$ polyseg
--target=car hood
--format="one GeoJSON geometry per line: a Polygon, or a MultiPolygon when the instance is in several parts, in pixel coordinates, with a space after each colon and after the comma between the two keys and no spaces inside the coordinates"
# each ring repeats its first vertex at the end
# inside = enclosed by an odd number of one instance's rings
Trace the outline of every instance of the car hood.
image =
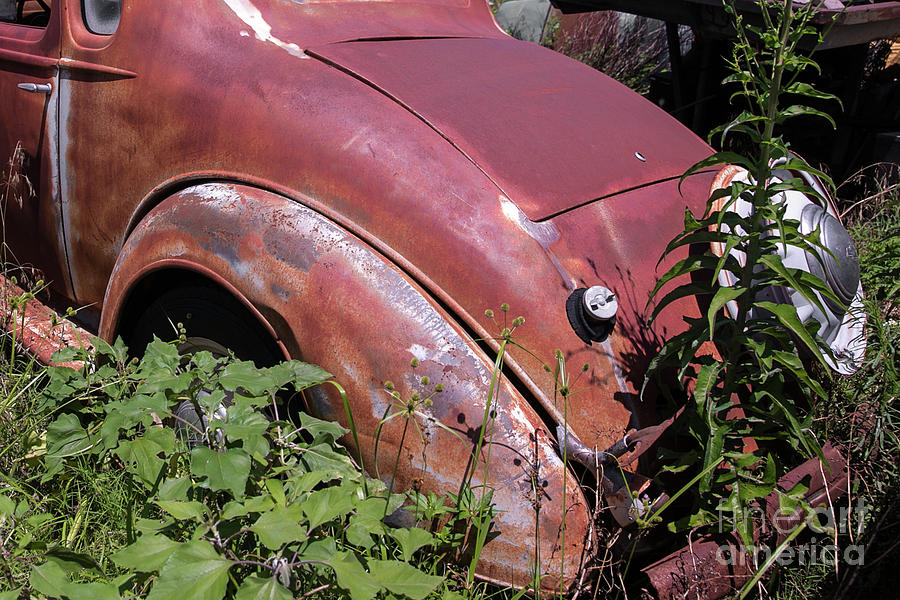
{"type": "Polygon", "coordinates": [[[540,221],[609,195],[681,175],[691,165],[710,154],[710,148],[662,110],[615,81],[582,64],[537,45],[506,38],[449,38],[359,41],[333,44],[307,49],[307,53],[363,81],[398,102],[456,146],[506,194],[531,221],[540,221]]]}

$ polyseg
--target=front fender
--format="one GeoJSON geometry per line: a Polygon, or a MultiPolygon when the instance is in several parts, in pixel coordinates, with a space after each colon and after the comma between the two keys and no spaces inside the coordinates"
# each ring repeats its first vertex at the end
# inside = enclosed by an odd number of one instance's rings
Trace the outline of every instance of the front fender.
{"type": "MultiPolygon", "coordinates": [[[[132,233],[118,258],[106,294],[100,336],[111,340],[130,290],[151,272],[169,268],[190,268],[227,285],[263,322],[292,357],[316,363],[335,375],[348,392],[367,472],[389,480],[398,451],[401,458],[394,489],[418,488],[439,492],[456,492],[471,465],[475,437],[482,424],[493,365],[460,326],[407,275],[359,239],[316,212],[285,197],[248,186],[212,183],[189,187],[155,206],[132,233]],[[383,424],[375,457],[375,431],[386,414],[397,411],[383,385],[391,379],[402,398],[429,391],[437,382],[445,386],[429,406],[422,404],[404,436],[404,419],[398,416],[383,424]],[[422,387],[421,377],[428,376],[431,383],[422,387]]],[[[484,462],[489,458],[488,481],[498,515],[478,567],[480,577],[523,587],[533,580],[534,557],[539,555],[544,587],[558,589],[560,573],[567,588],[578,574],[591,530],[588,506],[574,476],[564,467],[540,418],[508,380],[503,382],[493,410],[492,437],[474,466],[473,486],[483,484],[484,462]]],[[[312,400],[310,409],[319,416],[347,424],[340,399],[322,396],[312,400]]]]}

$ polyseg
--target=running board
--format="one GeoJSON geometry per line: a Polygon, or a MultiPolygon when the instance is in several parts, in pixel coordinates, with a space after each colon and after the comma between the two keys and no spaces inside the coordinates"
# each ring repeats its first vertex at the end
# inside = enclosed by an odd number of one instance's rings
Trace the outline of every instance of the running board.
{"type": "Polygon", "coordinates": [[[0,308],[2,312],[4,328],[14,342],[21,346],[40,363],[50,366],[69,366],[76,369],[84,366],[82,361],[56,362],[52,361],[52,356],[59,350],[71,347],[93,350],[93,346],[90,341],[94,335],[59,315],[52,309],[33,297],[5,276],[0,275],[0,308]]]}

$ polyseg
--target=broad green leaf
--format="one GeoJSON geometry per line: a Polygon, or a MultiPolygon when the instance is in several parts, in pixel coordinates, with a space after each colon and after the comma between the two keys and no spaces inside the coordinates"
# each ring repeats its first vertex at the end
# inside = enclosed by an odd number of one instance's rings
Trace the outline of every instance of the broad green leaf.
{"type": "Polygon", "coordinates": [[[148,396],[152,396],[158,393],[168,393],[174,395],[183,395],[190,389],[194,381],[193,375],[187,371],[176,375],[166,371],[152,373],[142,385],[138,388],[139,393],[148,396]]]}
{"type": "Polygon", "coordinates": [[[55,546],[47,549],[46,554],[47,559],[52,557],[65,571],[71,573],[84,570],[92,570],[98,573],[102,572],[101,567],[95,558],[88,554],[74,551],[62,546],[55,546]]]}
{"type": "Polygon", "coordinates": [[[384,528],[379,521],[357,515],[353,515],[350,519],[349,525],[345,528],[345,535],[346,539],[349,543],[362,548],[367,549],[371,548],[374,543],[372,535],[379,527],[384,528]]]}
{"type": "Polygon", "coordinates": [[[236,404],[226,408],[226,421],[220,426],[229,440],[245,440],[263,435],[269,426],[269,422],[266,418],[250,405],[244,404],[236,404]]]}
{"type": "Polygon", "coordinates": [[[116,407],[115,412],[107,417],[108,419],[116,414],[122,417],[122,427],[130,427],[146,418],[154,414],[161,417],[168,413],[168,405],[165,394],[161,393],[155,393],[153,394],[137,394],[130,399],[116,407]]]}
{"type": "Polygon", "coordinates": [[[310,529],[315,528],[331,520],[349,513],[352,508],[353,496],[355,492],[354,487],[335,486],[310,493],[307,499],[302,505],[302,509],[308,520],[310,529]]]}
{"type": "Polygon", "coordinates": [[[369,565],[372,574],[378,583],[393,593],[402,595],[414,600],[421,600],[437,588],[444,579],[440,577],[428,575],[416,568],[404,562],[394,561],[370,560],[369,565]]]}
{"type": "Polygon", "coordinates": [[[0,592],[0,600],[18,600],[20,597],[22,588],[16,588],[16,589],[4,592],[0,592]]]}
{"type": "Polygon", "coordinates": [[[324,441],[336,441],[350,431],[334,422],[325,421],[311,416],[305,413],[300,413],[301,426],[309,433],[313,440],[313,443],[318,443],[324,441]]]}
{"type": "Polygon", "coordinates": [[[252,575],[243,581],[235,596],[235,600],[292,600],[294,596],[292,593],[279,583],[275,577],[262,578],[256,575],[252,575]]]}
{"type": "Polygon", "coordinates": [[[194,448],[191,452],[191,470],[195,475],[206,478],[206,482],[211,490],[230,490],[235,497],[239,497],[243,495],[250,469],[250,458],[242,449],[233,448],[222,451],[215,451],[203,446],[194,448]]]}
{"type": "Polygon", "coordinates": [[[14,513],[16,505],[14,501],[4,494],[0,494],[0,514],[7,514],[11,515],[14,513]]]}
{"type": "MultiPolygon", "coordinates": [[[[161,341],[158,337],[154,336],[154,339],[147,345],[143,359],[141,361],[142,369],[167,370],[172,372],[181,360],[181,356],[175,344],[161,341]]],[[[174,327],[171,333],[177,333],[174,327]]]]}
{"type": "Polygon", "coordinates": [[[52,560],[49,560],[43,564],[32,568],[29,580],[30,586],[35,590],[47,596],[56,597],[61,597],[66,594],[66,588],[69,584],[69,580],[67,574],[57,562],[52,560]]]}
{"type": "Polygon", "coordinates": [[[320,443],[306,449],[301,455],[301,459],[309,471],[325,474],[323,480],[344,477],[356,477],[357,471],[348,456],[336,450],[331,443],[320,443]]]}
{"type": "Polygon", "coordinates": [[[299,523],[303,518],[303,512],[299,505],[292,505],[288,506],[277,506],[271,510],[262,514],[250,528],[258,536],[261,543],[271,550],[277,550],[287,543],[298,541],[304,541],[307,537],[304,528],[299,523]]]}
{"type": "Polygon", "coordinates": [[[192,483],[188,477],[183,477],[171,478],[171,477],[164,480],[160,485],[158,489],[158,498],[161,500],[187,500],[187,492],[191,489],[192,483]]]}
{"type": "Polygon", "coordinates": [[[52,423],[48,426],[46,436],[48,457],[57,458],[63,458],[73,456],[84,452],[92,446],[93,442],[87,432],[82,426],[78,418],[73,414],[62,414],[52,423]]]}
{"type": "Polygon", "coordinates": [[[338,585],[349,592],[352,600],[371,600],[381,590],[381,586],[370,573],[366,572],[355,556],[349,552],[336,552],[328,559],[327,563],[334,570],[338,585]]]}
{"type": "Polygon", "coordinates": [[[69,583],[65,589],[65,596],[70,600],[120,600],[120,594],[117,586],[111,583],[92,582],[90,583],[69,583]]]}
{"type": "Polygon", "coordinates": [[[224,597],[228,580],[228,573],[233,563],[215,552],[209,543],[204,541],[192,541],[183,545],[171,555],[160,572],[159,577],[146,600],[168,600],[172,598],[189,598],[193,600],[220,600],[224,597]]]}
{"type": "Polygon", "coordinates": [[[275,503],[282,506],[286,504],[286,499],[284,491],[284,486],[281,480],[273,478],[269,478],[264,481],[265,486],[275,503]]]}
{"type": "Polygon", "coordinates": [[[149,572],[159,570],[174,551],[182,545],[161,534],[155,534],[149,535],[145,534],[138,537],[137,541],[112,555],[113,562],[120,567],[141,572],[149,572]]]}
{"type": "Polygon", "coordinates": [[[174,433],[171,429],[155,427],[148,430],[146,434],[133,440],[126,440],[120,441],[119,446],[114,452],[122,461],[129,472],[133,473],[148,484],[154,484],[157,480],[166,463],[160,456],[172,451],[174,447],[174,433]]]}
{"type": "Polygon", "coordinates": [[[265,395],[270,391],[274,392],[280,387],[275,379],[269,374],[267,369],[259,369],[250,361],[236,361],[226,366],[218,380],[223,389],[230,391],[244,390],[247,394],[257,397],[265,395]]]}
{"type": "Polygon", "coordinates": [[[181,520],[187,520],[198,519],[202,517],[204,512],[205,507],[201,502],[194,501],[158,500],[154,503],[170,514],[176,519],[181,520]]]}
{"type": "Polygon", "coordinates": [[[323,383],[327,380],[331,379],[332,375],[319,366],[295,360],[282,363],[282,366],[290,370],[293,383],[297,391],[304,389],[323,383]]]}
{"type": "Polygon", "coordinates": [[[432,543],[434,538],[431,533],[423,529],[415,527],[408,529],[390,529],[391,536],[400,544],[404,561],[411,562],[414,553],[421,548],[432,543]]]}

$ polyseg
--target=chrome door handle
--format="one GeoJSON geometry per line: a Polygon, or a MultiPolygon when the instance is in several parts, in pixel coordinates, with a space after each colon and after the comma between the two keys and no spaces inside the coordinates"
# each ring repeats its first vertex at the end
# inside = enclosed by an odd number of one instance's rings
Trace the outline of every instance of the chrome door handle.
{"type": "Polygon", "coordinates": [[[48,83],[43,84],[27,83],[20,83],[16,86],[20,89],[27,92],[36,93],[49,94],[52,90],[52,86],[48,83]]]}

